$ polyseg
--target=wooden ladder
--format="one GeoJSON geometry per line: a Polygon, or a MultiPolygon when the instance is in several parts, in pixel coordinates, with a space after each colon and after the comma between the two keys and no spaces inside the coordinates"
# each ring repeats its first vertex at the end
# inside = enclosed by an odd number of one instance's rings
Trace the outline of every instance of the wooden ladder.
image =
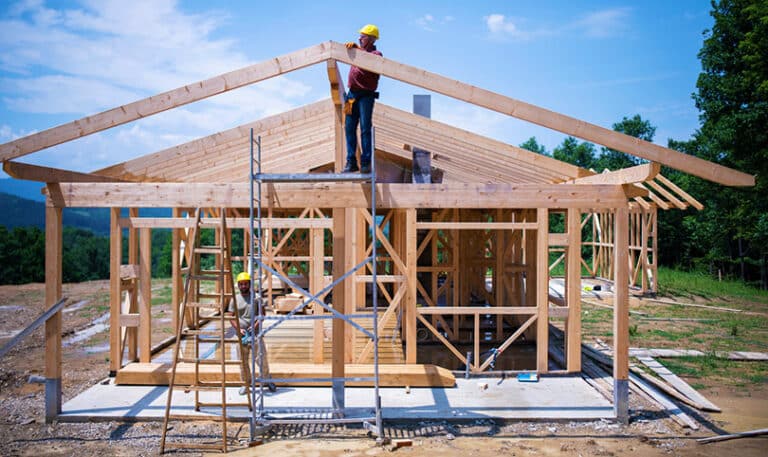
{"type": "Polygon", "coordinates": [[[227,453],[227,406],[247,407],[252,411],[249,376],[246,353],[240,342],[240,329],[236,312],[228,309],[235,292],[226,225],[226,210],[221,208],[218,220],[202,220],[202,209],[198,208],[195,215],[195,223],[188,238],[192,244],[191,254],[185,280],[185,292],[180,308],[179,323],[177,328],[160,449],[161,454],[168,448],[201,449],[215,449],[227,453]],[[187,442],[179,441],[184,435],[174,436],[175,441],[165,442],[171,420],[200,420],[221,422],[222,434],[221,442],[187,442]],[[194,410],[199,413],[202,408],[220,410],[221,416],[213,416],[205,414],[171,414],[173,390],[182,390],[186,395],[194,391],[194,410]],[[227,402],[227,387],[245,387],[247,402],[239,403],[227,402]],[[217,245],[201,246],[201,232],[205,227],[216,230],[218,240],[217,245]],[[213,266],[204,267],[202,260],[214,259],[213,266]],[[231,321],[235,323],[235,333],[227,332],[231,321]],[[180,363],[185,369],[185,373],[177,377],[180,363]],[[238,376],[228,367],[239,366],[238,376]],[[216,397],[210,393],[220,393],[220,400],[210,400],[216,397]],[[235,357],[230,356],[233,347],[237,348],[235,357]]]}

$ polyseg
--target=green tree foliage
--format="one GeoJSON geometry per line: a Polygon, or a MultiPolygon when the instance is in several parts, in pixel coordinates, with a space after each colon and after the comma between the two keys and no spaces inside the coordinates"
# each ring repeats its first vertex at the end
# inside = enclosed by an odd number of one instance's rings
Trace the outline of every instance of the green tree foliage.
{"type": "Polygon", "coordinates": [[[722,0],[712,3],[712,15],[715,20],[712,30],[708,31],[699,55],[702,66],[694,99],[700,111],[701,129],[696,138],[700,144],[695,152],[699,156],[735,168],[756,174],[756,187],[751,189],[725,188],[709,185],[717,189],[708,193],[705,203],[709,208],[698,221],[697,230],[714,237],[710,259],[716,266],[747,280],[759,278],[763,288],[768,287],[768,230],[768,200],[765,196],[768,189],[768,62],[768,3],[764,0],[722,0]]]}
{"type": "MultiPolygon", "coordinates": [[[[606,169],[613,170],[621,169],[637,165],[646,161],[622,152],[608,148],[603,147],[601,154],[594,164],[597,171],[602,171],[606,169]]],[[[649,121],[643,120],[639,114],[637,114],[630,118],[625,117],[619,122],[613,125],[613,130],[637,138],[650,142],[653,140],[656,129],[649,121]]]]}
{"type": "Polygon", "coordinates": [[[529,139],[520,145],[520,148],[537,153],[543,155],[549,156],[549,153],[543,145],[540,145],[534,136],[529,138],[529,139]]]}
{"type": "Polygon", "coordinates": [[[594,156],[595,148],[594,144],[587,142],[579,142],[576,138],[569,136],[564,140],[562,144],[554,149],[553,154],[554,158],[580,167],[589,169],[594,166],[595,158],[594,156]]]}

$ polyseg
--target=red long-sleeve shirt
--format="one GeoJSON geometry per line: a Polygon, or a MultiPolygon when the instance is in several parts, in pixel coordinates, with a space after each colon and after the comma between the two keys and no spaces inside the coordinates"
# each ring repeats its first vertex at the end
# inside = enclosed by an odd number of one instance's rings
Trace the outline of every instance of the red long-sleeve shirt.
{"type": "MultiPolygon", "coordinates": [[[[352,66],[349,71],[347,88],[348,87],[350,91],[376,91],[377,89],[380,75],[354,66],[352,66]]],[[[381,52],[377,50],[375,46],[372,46],[371,49],[357,48],[360,50],[368,52],[379,56],[383,56],[381,52]]]]}

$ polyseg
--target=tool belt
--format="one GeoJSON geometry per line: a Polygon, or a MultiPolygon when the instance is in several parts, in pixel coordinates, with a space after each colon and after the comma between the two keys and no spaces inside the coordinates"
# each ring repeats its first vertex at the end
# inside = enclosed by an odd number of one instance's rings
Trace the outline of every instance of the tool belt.
{"type": "Polygon", "coordinates": [[[345,94],[344,113],[349,116],[352,112],[353,106],[356,100],[367,97],[372,97],[375,99],[379,99],[379,92],[375,91],[359,90],[361,91],[350,91],[345,94]]]}

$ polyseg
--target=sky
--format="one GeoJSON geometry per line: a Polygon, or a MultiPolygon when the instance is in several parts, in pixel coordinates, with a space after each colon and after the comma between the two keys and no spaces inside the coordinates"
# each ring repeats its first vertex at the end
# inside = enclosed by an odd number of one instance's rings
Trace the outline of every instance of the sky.
{"type": "MultiPolygon", "coordinates": [[[[666,146],[668,139],[687,140],[699,127],[698,112],[691,97],[701,68],[697,57],[705,31],[713,24],[708,0],[616,0],[398,1],[375,2],[305,1],[107,0],[47,1],[42,0],[0,1],[0,144],[8,141],[252,64],[331,40],[341,42],[357,40],[359,28],[368,23],[377,24],[382,35],[377,45],[385,57],[608,128],[625,117],[639,114],[657,128],[654,142],[666,146]]],[[[318,65],[127,124],[16,159],[23,162],[88,172],[329,97],[329,87],[324,65],[318,65]]],[[[432,118],[518,146],[533,136],[550,151],[564,140],[565,135],[433,93],[432,118]]],[[[412,111],[412,95],[430,92],[382,77],[379,102],[412,111]]],[[[349,67],[340,65],[345,78],[349,67]]]]}

